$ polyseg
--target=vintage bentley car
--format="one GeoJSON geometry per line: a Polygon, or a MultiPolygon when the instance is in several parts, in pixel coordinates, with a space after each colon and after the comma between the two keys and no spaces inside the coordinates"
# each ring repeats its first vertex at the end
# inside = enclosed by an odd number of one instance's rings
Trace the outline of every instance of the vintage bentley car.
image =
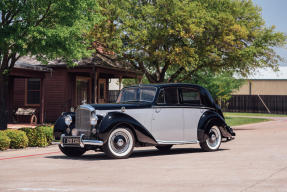
{"type": "Polygon", "coordinates": [[[108,157],[117,158],[127,158],[132,154],[134,147],[143,146],[154,146],[159,150],[169,150],[173,145],[180,144],[200,144],[203,151],[216,151],[220,146],[223,139],[227,141],[231,140],[235,134],[232,129],[225,122],[223,114],[220,108],[216,105],[209,92],[201,86],[189,84],[162,84],[158,85],[143,85],[127,87],[122,89],[115,104],[87,104],[79,106],[75,112],[69,112],[63,113],[56,122],[54,129],[54,135],[56,139],[60,140],[59,147],[62,152],[68,156],[80,156],[88,150],[103,150],[108,157]]]}

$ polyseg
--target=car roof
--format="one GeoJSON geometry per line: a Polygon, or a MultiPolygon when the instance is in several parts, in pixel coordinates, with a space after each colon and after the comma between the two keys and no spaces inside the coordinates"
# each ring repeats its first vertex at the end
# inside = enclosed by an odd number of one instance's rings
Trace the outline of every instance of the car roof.
{"type": "Polygon", "coordinates": [[[142,87],[146,86],[153,87],[161,88],[170,87],[190,87],[200,89],[205,89],[202,86],[194,84],[184,83],[166,83],[162,84],[142,84],[130,86],[127,87],[142,87]]]}

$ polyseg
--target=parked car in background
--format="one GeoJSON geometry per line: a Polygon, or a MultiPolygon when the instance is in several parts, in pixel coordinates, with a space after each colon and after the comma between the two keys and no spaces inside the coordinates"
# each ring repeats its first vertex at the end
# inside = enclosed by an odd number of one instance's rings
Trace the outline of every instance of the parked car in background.
{"type": "Polygon", "coordinates": [[[209,92],[201,86],[189,84],[161,84],[157,85],[142,85],[127,87],[122,89],[115,104],[90,104],[80,105],[75,112],[67,112],[62,114],[57,121],[54,127],[54,134],[55,138],[60,140],[59,149],[68,156],[80,156],[88,150],[103,150],[108,157],[117,158],[127,158],[132,154],[134,147],[149,146],[154,146],[160,150],[169,150],[173,145],[182,144],[200,144],[203,151],[214,151],[218,150],[224,137],[228,141],[232,139],[235,134],[232,129],[226,123],[221,109],[216,105],[209,92]]]}

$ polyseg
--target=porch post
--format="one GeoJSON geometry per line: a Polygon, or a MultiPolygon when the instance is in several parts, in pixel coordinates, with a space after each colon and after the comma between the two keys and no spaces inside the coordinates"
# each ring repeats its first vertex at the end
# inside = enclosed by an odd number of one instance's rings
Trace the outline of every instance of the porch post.
{"type": "Polygon", "coordinates": [[[44,98],[44,94],[45,96],[44,91],[44,78],[41,78],[41,95],[40,93],[41,97],[41,101],[40,114],[40,123],[43,124],[44,122],[44,102],[45,104],[44,100],[45,102],[44,98]]]}
{"type": "Polygon", "coordinates": [[[120,76],[119,79],[119,90],[121,90],[122,78],[122,76],[120,76]]]}
{"type": "Polygon", "coordinates": [[[95,70],[94,73],[94,79],[93,77],[94,81],[94,94],[93,99],[94,97],[94,103],[98,103],[98,89],[97,91],[98,85],[98,79],[99,75],[98,71],[95,70]]]}

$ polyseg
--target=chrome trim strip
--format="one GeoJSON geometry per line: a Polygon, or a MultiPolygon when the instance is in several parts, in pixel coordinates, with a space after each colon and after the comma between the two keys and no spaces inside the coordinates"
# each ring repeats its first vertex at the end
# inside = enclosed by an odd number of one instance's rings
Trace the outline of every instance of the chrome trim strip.
{"type": "Polygon", "coordinates": [[[152,108],[189,108],[204,109],[215,109],[213,108],[202,106],[190,106],[184,105],[178,106],[174,105],[176,106],[165,106],[167,105],[163,106],[157,105],[153,105],[152,108]]]}
{"type": "MultiPolygon", "coordinates": [[[[87,145],[102,146],[103,145],[103,141],[97,140],[85,140],[83,139],[84,135],[85,134],[81,134],[80,139],[80,147],[83,148],[84,148],[86,144],[87,145]]],[[[64,145],[63,141],[64,137],[76,137],[74,136],[66,136],[63,134],[62,133],[61,138],[59,143],[61,146],[62,147],[69,147],[69,145],[64,145]]],[[[72,145],[70,146],[74,146],[76,145],[72,145]]]]}
{"type": "Polygon", "coordinates": [[[83,104],[85,105],[81,105],[76,109],[84,109],[88,110],[92,112],[92,111],[96,111],[95,110],[92,106],[88,104],[83,104]]]}
{"type": "Polygon", "coordinates": [[[103,145],[103,141],[95,140],[82,140],[82,143],[85,145],[91,145],[102,146],[103,145]]]}
{"type": "Polygon", "coordinates": [[[198,144],[199,143],[198,139],[197,141],[168,141],[156,140],[158,144],[198,144]]]}

